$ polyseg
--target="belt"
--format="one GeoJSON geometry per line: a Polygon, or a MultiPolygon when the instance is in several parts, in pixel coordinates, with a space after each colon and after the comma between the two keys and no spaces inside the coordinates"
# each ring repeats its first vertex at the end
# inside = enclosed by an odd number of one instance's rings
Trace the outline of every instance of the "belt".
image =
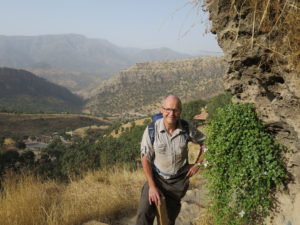
{"type": "Polygon", "coordinates": [[[153,164],[153,168],[155,172],[156,172],[160,175],[161,175],[166,179],[168,179],[172,178],[177,177],[183,173],[188,165],[188,163],[182,167],[178,170],[176,174],[171,174],[165,173],[160,170],[153,164]]]}
{"type": "Polygon", "coordinates": [[[154,170],[159,174],[169,178],[170,178],[175,174],[171,174],[165,173],[161,171],[155,166],[154,165],[154,170]]]}

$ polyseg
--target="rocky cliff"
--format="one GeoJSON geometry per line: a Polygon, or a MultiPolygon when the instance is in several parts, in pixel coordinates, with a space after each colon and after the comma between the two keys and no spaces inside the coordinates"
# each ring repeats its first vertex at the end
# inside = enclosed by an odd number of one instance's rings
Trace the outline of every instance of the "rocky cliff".
{"type": "Polygon", "coordinates": [[[265,123],[272,134],[283,144],[293,151],[287,155],[287,166],[293,177],[293,181],[288,185],[289,193],[278,193],[279,207],[278,212],[267,223],[276,225],[283,224],[295,225],[300,223],[299,212],[300,204],[300,101],[300,2],[289,0],[268,1],[212,0],[206,5],[212,22],[211,31],[217,35],[218,42],[225,54],[229,66],[225,78],[224,87],[231,92],[237,102],[253,103],[260,119],[265,123]]]}

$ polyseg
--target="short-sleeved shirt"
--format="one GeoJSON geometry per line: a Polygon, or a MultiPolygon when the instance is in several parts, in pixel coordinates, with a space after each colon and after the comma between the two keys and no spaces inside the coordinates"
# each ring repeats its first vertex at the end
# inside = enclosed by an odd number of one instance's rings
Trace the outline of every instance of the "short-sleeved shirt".
{"type": "MultiPolygon", "coordinates": [[[[141,145],[141,157],[146,156],[148,160],[157,170],[163,177],[167,179],[172,176],[177,174],[179,170],[188,164],[188,149],[187,142],[181,122],[179,121],[178,126],[172,135],[168,134],[163,122],[163,119],[160,119],[155,122],[154,128],[155,130],[155,136],[153,146],[149,136],[148,127],[145,129],[142,140],[141,145]]],[[[205,138],[204,134],[199,131],[191,125],[189,123],[189,139],[193,142],[202,145],[205,138]]]]}

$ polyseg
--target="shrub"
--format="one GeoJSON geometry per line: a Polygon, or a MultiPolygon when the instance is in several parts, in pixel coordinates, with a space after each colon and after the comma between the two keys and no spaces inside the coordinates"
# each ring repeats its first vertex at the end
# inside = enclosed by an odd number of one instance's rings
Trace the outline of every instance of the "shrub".
{"type": "Polygon", "coordinates": [[[31,151],[26,151],[24,152],[20,155],[19,160],[21,164],[22,167],[32,168],[34,165],[35,156],[33,152],[31,151]]]}
{"type": "Polygon", "coordinates": [[[199,99],[200,100],[196,100],[185,103],[182,105],[182,109],[181,118],[182,118],[188,121],[192,121],[193,117],[197,114],[200,113],[200,109],[205,106],[206,102],[206,101],[199,99]]]}
{"type": "Polygon", "coordinates": [[[0,163],[1,167],[6,168],[14,168],[16,163],[18,162],[19,158],[19,153],[17,151],[13,150],[9,150],[1,154],[0,155],[0,163]]]}
{"type": "Polygon", "coordinates": [[[0,137],[0,147],[2,147],[4,143],[5,137],[1,136],[0,137]]]}
{"type": "Polygon", "coordinates": [[[95,169],[100,167],[100,163],[99,152],[93,148],[93,145],[92,145],[86,141],[82,140],[83,141],[73,143],[65,149],[60,159],[63,174],[72,174],[79,175],[84,171],[95,169]]]}
{"type": "Polygon", "coordinates": [[[216,96],[212,98],[206,106],[208,114],[209,114],[209,120],[213,119],[219,107],[220,108],[227,106],[225,105],[231,104],[231,100],[232,96],[231,94],[227,92],[228,93],[223,93],[216,96]]]}
{"type": "Polygon", "coordinates": [[[15,143],[15,147],[19,149],[25,149],[26,148],[26,144],[22,141],[18,140],[20,141],[18,141],[15,143]]]}
{"type": "Polygon", "coordinates": [[[207,146],[209,150],[205,155],[208,165],[206,172],[209,182],[208,186],[211,197],[210,211],[214,219],[214,225],[219,225],[262,224],[263,218],[269,214],[270,207],[274,201],[274,192],[283,182],[288,177],[281,157],[284,148],[276,143],[265,131],[263,125],[257,118],[252,106],[247,104],[238,104],[236,105],[229,105],[223,108],[219,109],[215,117],[211,122],[208,132],[207,146]]]}

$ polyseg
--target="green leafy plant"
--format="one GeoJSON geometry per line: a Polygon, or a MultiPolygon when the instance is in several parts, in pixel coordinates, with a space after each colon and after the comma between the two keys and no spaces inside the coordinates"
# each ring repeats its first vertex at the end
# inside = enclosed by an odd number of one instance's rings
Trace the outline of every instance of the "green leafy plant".
{"type": "Polygon", "coordinates": [[[182,109],[181,118],[182,118],[188,121],[192,121],[194,116],[200,113],[200,109],[206,105],[204,104],[208,103],[204,100],[200,99],[199,100],[195,100],[185,103],[182,105],[182,109]]]}
{"type": "Polygon", "coordinates": [[[209,115],[209,120],[213,119],[215,115],[217,112],[218,108],[221,108],[227,105],[233,103],[231,102],[232,96],[230,93],[226,92],[225,92],[211,98],[206,106],[206,109],[209,115]]]}
{"type": "Polygon", "coordinates": [[[221,225],[262,224],[263,219],[268,215],[271,207],[274,202],[274,192],[284,181],[288,176],[281,156],[285,148],[275,142],[265,130],[263,125],[258,119],[251,105],[247,104],[232,104],[219,109],[208,129],[208,134],[207,145],[209,150],[204,154],[208,164],[205,171],[209,181],[208,187],[211,197],[210,211],[214,219],[214,225],[221,225]]]}

